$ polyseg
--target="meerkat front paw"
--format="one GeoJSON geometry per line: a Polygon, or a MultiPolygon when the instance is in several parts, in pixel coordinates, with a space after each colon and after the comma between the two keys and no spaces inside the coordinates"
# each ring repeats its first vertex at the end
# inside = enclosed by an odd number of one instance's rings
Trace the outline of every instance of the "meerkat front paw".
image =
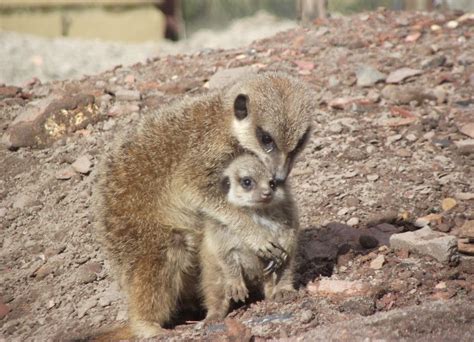
{"type": "Polygon", "coordinates": [[[270,272],[277,269],[285,262],[288,257],[287,252],[282,248],[278,242],[268,241],[262,245],[258,248],[256,253],[258,257],[262,258],[262,259],[270,261],[270,262],[265,269],[265,273],[270,270],[270,272]]]}
{"type": "Polygon", "coordinates": [[[249,294],[248,290],[243,279],[237,280],[233,279],[235,280],[229,281],[226,285],[225,292],[226,298],[232,299],[236,302],[242,301],[243,303],[248,298],[249,294]]]}

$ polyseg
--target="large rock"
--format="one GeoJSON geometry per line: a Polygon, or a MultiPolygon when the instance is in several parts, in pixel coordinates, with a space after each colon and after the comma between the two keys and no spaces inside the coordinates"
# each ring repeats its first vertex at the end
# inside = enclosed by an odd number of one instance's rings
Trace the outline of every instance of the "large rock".
{"type": "Polygon", "coordinates": [[[12,150],[27,146],[34,147],[45,147],[64,136],[77,130],[86,128],[88,124],[97,122],[100,118],[98,108],[95,104],[95,99],[93,95],[80,94],[74,95],[54,96],[39,100],[33,101],[19,114],[6,131],[2,138],[2,143],[12,150]]]}
{"type": "Polygon", "coordinates": [[[457,255],[457,242],[456,237],[439,232],[435,232],[429,227],[425,227],[417,231],[395,234],[390,237],[390,244],[392,248],[399,249],[404,249],[422,254],[431,256],[441,262],[449,262],[454,260],[457,255]]]}

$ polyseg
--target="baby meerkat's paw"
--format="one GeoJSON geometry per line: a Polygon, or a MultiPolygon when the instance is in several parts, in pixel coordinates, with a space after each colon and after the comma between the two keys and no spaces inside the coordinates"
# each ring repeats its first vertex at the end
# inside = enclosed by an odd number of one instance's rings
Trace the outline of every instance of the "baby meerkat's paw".
{"type": "Polygon", "coordinates": [[[226,285],[225,292],[226,298],[232,299],[236,302],[240,301],[245,302],[246,298],[248,298],[249,295],[248,290],[243,279],[239,279],[230,279],[226,285]]]}
{"type": "Polygon", "coordinates": [[[297,292],[295,289],[282,289],[278,291],[277,291],[272,295],[272,299],[276,301],[285,301],[290,300],[296,298],[297,292]]]}

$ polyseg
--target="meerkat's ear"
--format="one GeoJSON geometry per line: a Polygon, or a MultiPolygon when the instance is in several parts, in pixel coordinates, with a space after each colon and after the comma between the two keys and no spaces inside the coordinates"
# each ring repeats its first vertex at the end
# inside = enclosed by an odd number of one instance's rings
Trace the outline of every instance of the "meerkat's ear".
{"type": "Polygon", "coordinates": [[[238,94],[234,101],[234,113],[236,117],[238,120],[242,120],[248,116],[248,111],[247,107],[248,101],[249,100],[247,95],[243,94],[238,94]]]}
{"type": "Polygon", "coordinates": [[[220,185],[221,191],[225,194],[227,194],[229,192],[230,188],[230,182],[229,177],[226,176],[221,180],[220,185]]]}

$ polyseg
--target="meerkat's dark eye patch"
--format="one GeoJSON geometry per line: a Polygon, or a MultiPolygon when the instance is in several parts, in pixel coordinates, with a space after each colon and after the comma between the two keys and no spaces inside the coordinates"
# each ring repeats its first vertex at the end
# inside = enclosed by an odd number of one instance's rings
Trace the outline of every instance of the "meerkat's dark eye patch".
{"type": "Polygon", "coordinates": [[[300,151],[308,139],[309,137],[310,131],[309,127],[307,130],[299,140],[295,148],[289,153],[293,156],[300,152],[300,151]]]}
{"type": "Polygon", "coordinates": [[[269,133],[265,131],[260,127],[257,127],[256,131],[256,135],[259,142],[263,148],[266,152],[270,152],[274,150],[276,147],[276,145],[273,139],[269,133]]]}
{"type": "Polygon", "coordinates": [[[249,190],[253,188],[254,182],[252,178],[248,177],[243,177],[240,181],[241,186],[246,190],[249,190]]]}
{"type": "Polygon", "coordinates": [[[234,114],[238,120],[242,120],[248,116],[248,111],[247,107],[248,101],[249,99],[247,95],[243,94],[238,94],[234,101],[234,114]]]}
{"type": "Polygon", "coordinates": [[[269,185],[273,192],[274,191],[275,191],[277,187],[277,185],[276,181],[272,179],[271,181],[270,179],[269,185]]]}
{"type": "Polygon", "coordinates": [[[221,180],[220,187],[222,192],[226,194],[229,192],[230,188],[230,182],[229,177],[225,177],[221,180]]]}

